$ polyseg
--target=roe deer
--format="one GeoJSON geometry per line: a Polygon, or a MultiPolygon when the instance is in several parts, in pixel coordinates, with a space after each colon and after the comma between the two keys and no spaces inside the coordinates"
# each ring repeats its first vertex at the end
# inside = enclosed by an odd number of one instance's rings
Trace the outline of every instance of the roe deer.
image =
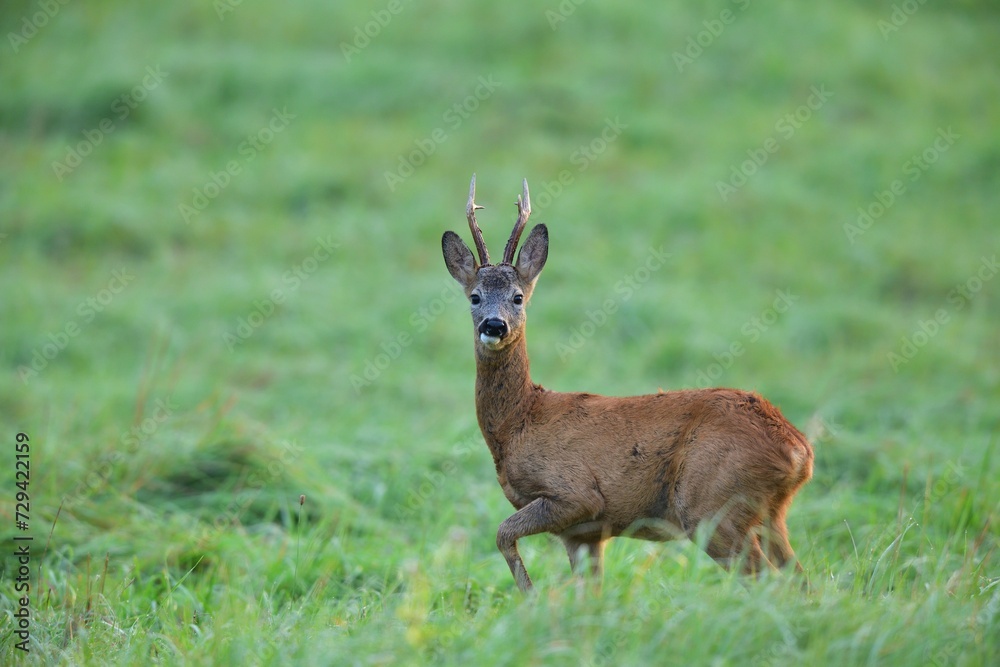
{"type": "Polygon", "coordinates": [[[475,334],[476,380],[475,397],[479,426],[491,452],[501,489],[517,511],[499,525],[496,542],[522,592],[533,587],[517,548],[518,538],[550,531],[565,543],[572,571],[577,572],[583,547],[589,551],[591,572],[600,579],[606,540],[621,535],[660,541],[693,534],[703,521],[714,528],[704,548],[723,567],[739,562],[747,574],[797,561],[788,540],[785,518],[793,496],[812,475],[813,453],[810,443],[771,403],[755,393],[725,388],[673,391],[633,397],[617,397],[549,391],[531,381],[525,335],[526,307],[548,254],[548,233],[545,225],[534,226],[514,262],[515,250],[531,209],[526,179],[516,203],[519,214],[500,263],[492,264],[475,216],[475,178],[473,174],[466,211],[479,261],[455,232],[445,232],[442,239],[444,260],[451,275],[462,285],[470,302],[475,334]]]}

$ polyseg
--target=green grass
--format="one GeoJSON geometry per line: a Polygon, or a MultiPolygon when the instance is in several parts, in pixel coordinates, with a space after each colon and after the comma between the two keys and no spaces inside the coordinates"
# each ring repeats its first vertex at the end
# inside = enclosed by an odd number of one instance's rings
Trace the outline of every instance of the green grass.
{"type": "Polygon", "coordinates": [[[1000,656],[1000,451],[1000,284],[989,262],[1000,250],[1000,97],[996,85],[997,7],[988,2],[925,3],[894,32],[879,31],[894,3],[669,3],[639,7],[583,2],[552,30],[545,5],[403,2],[357,53],[342,50],[388,3],[238,3],[220,18],[210,2],[149,5],[110,2],[65,4],[24,44],[10,41],[39,10],[38,2],[9,2],[0,21],[0,360],[5,482],[1,516],[0,662],[32,664],[442,664],[987,665],[1000,656]],[[494,545],[495,527],[510,513],[474,419],[471,322],[439,255],[443,230],[463,231],[468,178],[476,171],[486,240],[498,254],[512,222],[521,177],[532,185],[535,221],[549,224],[552,248],[531,307],[532,377],[551,389],[625,395],[714,383],[760,390],[816,441],[816,474],[791,507],[791,539],[811,580],[809,593],[779,577],[751,584],[720,570],[691,543],[611,542],[602,594],[577,589],[560,546],[547,535],[523,540],[522,553],[540,592],[522,597],[494,545]],[[31,641],[27,656],[15,648],[14,439],[19,431],[31,437],[31,641]],[[673,57],[725,10],[733,17],[680,72],[673,57]],[[771,139],[778,148],[725,200],[718,186],[771,139]],[[844,230],[898,181],[902,192],[859,236],[844,230]],[[421,145],[434,147],[401,183],[385,177],[421,145]],[[97,132],[79,166],[57,175],[52,165],[97,132]],[[832,94],[794,124],[784,118],[809,102],[815,88],[832,94]],[[652,273],[640,269],[661,246],[670,258],[652,273]],[[779,289],[794,296],[790,306],[772,310],[779,289]],[[940,131],[958,137],[933,149],[940,131]],[[595,317],[609,298],[616,312],[595,317]]]}

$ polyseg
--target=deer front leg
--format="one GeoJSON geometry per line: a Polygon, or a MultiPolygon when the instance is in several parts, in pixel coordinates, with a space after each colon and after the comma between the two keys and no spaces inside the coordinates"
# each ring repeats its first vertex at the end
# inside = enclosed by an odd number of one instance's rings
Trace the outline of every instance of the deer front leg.
{"type": "Polygon", "coordinates": [[[520,591],[526,592],[532,588],[532,583],[517,549],[517,540],[523,537],[546,532],[557,533],[580,520],[590,518],[585,510],[557,503],[545,497],[538,497],[501,523],[497,535],[497,547],[504,556],[520,591]]]}

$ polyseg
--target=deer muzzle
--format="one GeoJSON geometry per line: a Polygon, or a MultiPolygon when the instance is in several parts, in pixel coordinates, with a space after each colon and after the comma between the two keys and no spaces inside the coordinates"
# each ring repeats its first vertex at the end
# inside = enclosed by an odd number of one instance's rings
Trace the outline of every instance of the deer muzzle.
{"type": "Polygon", "coordinates": [[[488,346],[494,346],[500,342],[507,334],[509,330],[506,322],[497,318],[488,318],[481,323],[479,327],[479,332],[480,340],[488,346]]]}

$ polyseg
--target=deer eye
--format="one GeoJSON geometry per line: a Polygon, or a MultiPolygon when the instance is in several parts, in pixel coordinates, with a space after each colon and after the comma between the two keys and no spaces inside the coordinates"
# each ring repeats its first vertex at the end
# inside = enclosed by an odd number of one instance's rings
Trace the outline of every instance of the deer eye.
{"type": "Polygon", "coordinates": [[[523,304],[523,295],[521,294],[515,294],[513,298],[513,303],[519,305],[523,304]]]}
{"type": "Polygon", "coordinates": [[[470,297],[470,301],[472,305],[477,305],[479,304],[481,300],[480,295],[476,294],[472,294],[470,297]]]}

